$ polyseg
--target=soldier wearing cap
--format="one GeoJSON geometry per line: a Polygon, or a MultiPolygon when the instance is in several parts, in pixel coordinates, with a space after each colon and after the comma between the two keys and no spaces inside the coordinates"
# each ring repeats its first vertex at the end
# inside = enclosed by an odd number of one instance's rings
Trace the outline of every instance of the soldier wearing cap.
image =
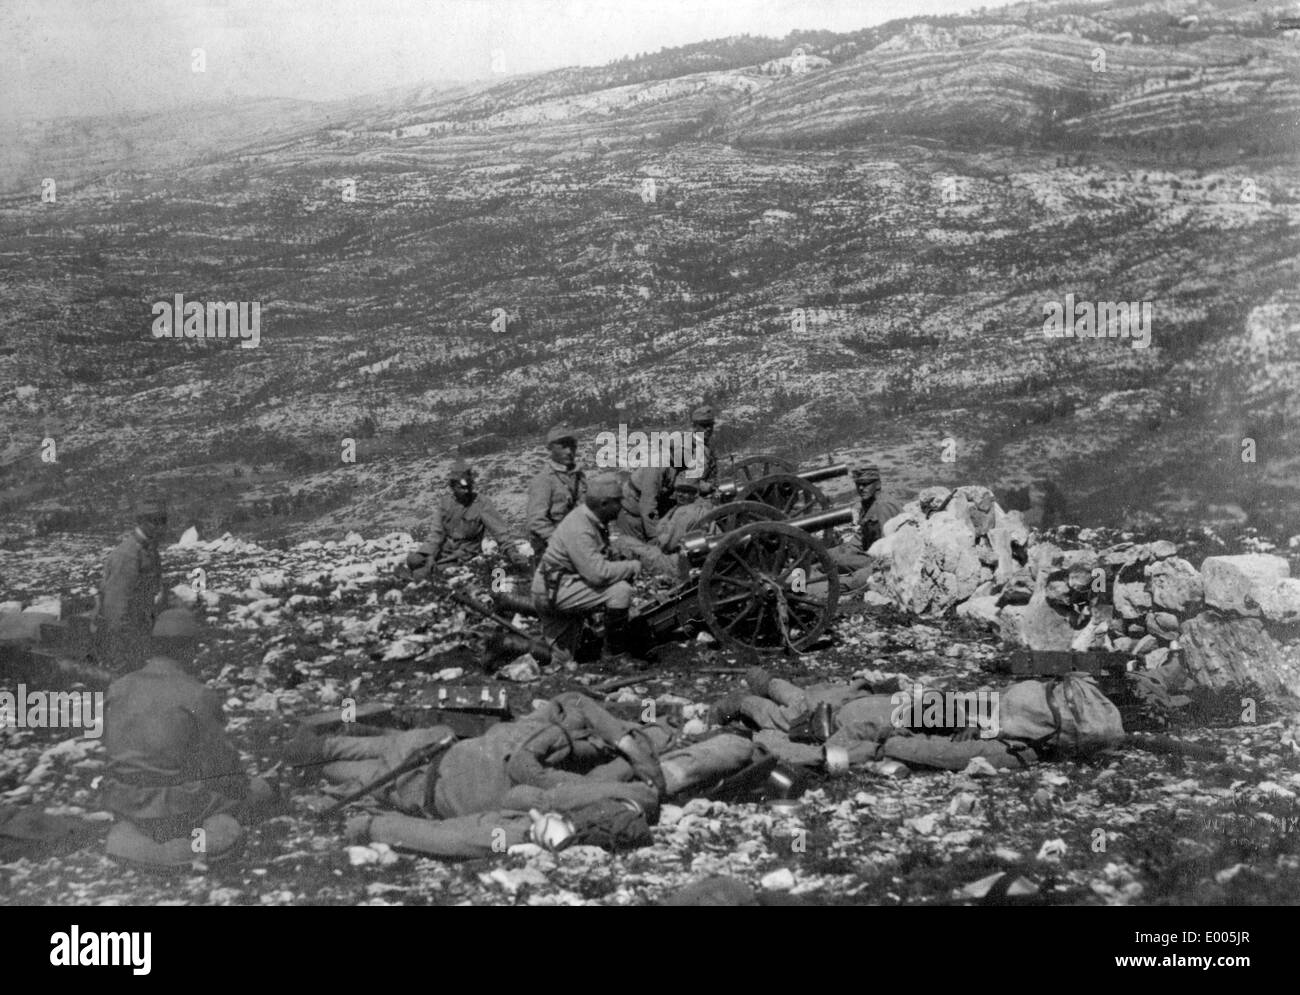
{"type": "Polygon", "coordinates": [[[714,410],[707,405],[693,409],[690,447],[673,447],[669,465],[644,467],[634,470],[624,485],[622,506],[618,519],[619,532],[640,543],[656,543],[663,518],[677,503],[674,493],[676,481],[684,478],[696,481],[700,495],[710,493],[716,484],[717,460],[710,448],[715,422],[714,410]]]}
{"type": "Polygon", "coordinates": [[[534,477],[529,486],[526,510],[526,526],[529,542],[538,557],[545,551],[547,542],[566,515],[584,501],[587,487],[585,475],[576,463],[577,442],[575,433],[563,426],[555,426],[548,433],[546,439],[550,461],[549,466],[534,477]]]}
{"type": "Polygon", "coordinates": [[[699,500],[701,487],[699,481],[680,475],[673,484],[673,492],[676,503],[660,520],[656,542],[665,554],[675,553],[679,551],[686,536],[700,527],[700,522],[711,509],[709,504],[699,500]]]}
{"type": "Polygon", "coordinates": [[[188,867],[196,856],[211,860],[230,853],[243,833],[236,817],[271,799],[272,791],[264,780],[246,777],[238,752],[225,737],[221,696],[190,675],[201,637],[199,624],[191,613],[180,608],[162,611],[152,629],[147,660],[141,668],[114,681],[108,688],[105,701],[104,743],[108,759],[102,804],[120,817],[106,841],[110,857],[148,867],[188,867]]]}
{"type": "Polygon", "coordinates": [[[700,493],[708,495],[716,485],[717,469],[717,459],[712,447],[712,439],[716,422],[715,412],[711,406],[703,405],[692,410],[692,430],[695,436],[695,446],[693,465],[687,468],[685,475],[700,482],[700,493]],[[704,446],[701,452],[700,443],[704,446]]]}
{"type": "Polygon", "coordinates": [[[417,578],[426,576],[437,566],[466,562],[480,552],[483,538],[487,534],[504,546],[512,562],[523,563],[527,561],[529,547],[521,542],[488,497],[475,493],[475,472],[463,462],[457,462],[452,468],[449,478],[449,492],[442,497],[432,517],[428,539],[408,555],[407,564],[417,578]]]}
{"type": "Polygon", "coordinates": [[[162,578],[159,545],[167,527],[167,509],[164,501],[156,496],[138,500],[135,506],[135,527],[106,558],[100,589],[100,639],[104,661],[109,668],[121,672],[140,666],[162,595],[162,578]]]}
{"type": "Polygon", "coordinates": [[[860,500],[856,514],[858,530],[843,543],[830,548],[829,552],[841,572],[853,572],[873,565],[873,560],[867,553],[871,545],[883,535],[883,524],[902,510],[897,502],[881,491],[881,474],[878,467],[872,464],[867,464],[853,471],[853,478],[860,500]]]}
{"type": "Polygon", "coordinates": [[[543,615],[543,634],[569,652],[574,650],[583,615],[604,608],[605,644],[602,657],[609,661],[625,654],[633,590],[631,582],[641,573],[642,564],[636,560],[618,560],[612,557],[608,524],[618,515],[622,491],[618,477],[608,473],[592,478],[585,495],[585,502],[568,513],[551,536],[533,577],[532,592],[535,604],[543,615]]]}

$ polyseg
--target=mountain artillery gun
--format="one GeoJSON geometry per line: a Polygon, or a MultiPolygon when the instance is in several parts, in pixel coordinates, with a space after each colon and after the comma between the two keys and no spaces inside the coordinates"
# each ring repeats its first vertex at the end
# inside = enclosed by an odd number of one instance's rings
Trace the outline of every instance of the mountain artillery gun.
{"type": "Polygon", "coordinates": [[[706,627],[718,641],[729,647],[796,653],[814,644],[833,623],[840,593],[836,566],[824,544],[813,533],[849,523],[853,517],[852,507],[823,510],[783,521],[758,520],[733,529],[687,539],[682,551],[691,566],[689,577],[654,604],[642,608],[637,621],[652,642],[663,642],[680,630],[689,634],[706,627]]]}
{"type": "Polygon", "coordinates": [[[849,476],[849,464],[839,463],[800,472],[788,461],[769,455],[755,455],[741,460],[732,466],[732,480],[719,485],[713,494],[719,505],[701,519],[700,528],[711,533],[725,533],[761,521],[782,521],[810,516],[831,507],[830,498],[816,485],[826,481],[849,476]]]}

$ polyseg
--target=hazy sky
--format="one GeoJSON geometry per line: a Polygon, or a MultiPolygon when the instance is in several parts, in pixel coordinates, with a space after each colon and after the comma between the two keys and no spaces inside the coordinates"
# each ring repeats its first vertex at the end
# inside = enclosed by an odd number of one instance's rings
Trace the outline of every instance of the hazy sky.
{"type": "Polygon", "coordinates": [[[779,37],[796,28],[851,30],[908,15],[963,12],[981,4],[971,0],[213,0],[0,0],[0,116],[43,117],[145,110],[239,94],[330,100],[430,80],[482,78],[493,74],[492,50],[500,50],[498,67],[509,73],[605,63],[620,56],[745,32],[779,37]],[[203,49],[205,72],[193,72],[193,49],[203,49]]]}

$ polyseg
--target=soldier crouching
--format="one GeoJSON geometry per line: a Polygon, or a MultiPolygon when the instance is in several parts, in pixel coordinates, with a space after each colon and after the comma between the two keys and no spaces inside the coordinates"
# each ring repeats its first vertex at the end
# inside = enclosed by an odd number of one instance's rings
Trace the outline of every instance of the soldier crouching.
{"type": "Polygon", "coordinates": [[[200,627],[190,612],[172,608],[160,614],[152,630],[151,651],[143,667],[114,681],[108,689],[105,707],[105,746],[109,759],[102,804],[120,818],[106,839],[109,857],[148,870],[188,869],[196,858],[210,864],[231,855],[243,838],[240,820],[271,800],[273,792],[264,780],[245,776],[238,753],[225,737],[220,697],[189,673],[199,645],[200,627]]]}
{"type": "Polygon", "coordinates": [[[616,476],[608,474],[591,479],[584,502],[568,513],[551,536],[535,572],[531,589],[535,604],[542,614],[544,636],[566,652],[574,653],[585,614],[604,609],[605,639],[601,660],[610,663],[626,657],[629,624],[633,594],[632,582],[641,573],[641,563],[635,560],[619,560],[612,558],[608,524],[618,516],[622,498],[622,485],[616,476]]]}

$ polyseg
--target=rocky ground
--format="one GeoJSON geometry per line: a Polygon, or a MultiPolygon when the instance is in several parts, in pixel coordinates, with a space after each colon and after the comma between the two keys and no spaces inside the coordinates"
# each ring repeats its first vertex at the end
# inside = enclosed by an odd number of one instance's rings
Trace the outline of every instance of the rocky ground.
{"type": "MultiPolygon", "coordinates": [[[[1300,722],[1292,704],[1263,700],[1253,723],[1242,724],[1238,697],[1205,694],[1171,719],[1171,735],[1224,749],[1226,762],[1202,762],[1129,750],[1007,774],[918,772],[898,781],[860,772],[841,777],[816,776],[794,810],[697,800],[664,807],[651,847],[620,855],[582,846],[554,855],[528,845],[491,862],[443,863],[374,846],[348,848],[340,823],[315,815],[329,800],[315,781],[295,784],[278,814],[251,829],[242,860],[222,867],[165,880],[122,869],[104,857],[98,841],[65,856],[0,864],[0,891],[10,903],[121,904],[639,904],[661,901],[685,884],[712,874],[733,875],[770,898],[821,904],[936,904],[977,901],[1003,870],[1019,877],[1012,900],[1049,904],[1290,903],[1300,891],[1300,839],[1295,798],[1300,791],[1300,722]]],[[[408,541],[400,534],[367,541],[355,535],[344,541],[268,550],[233,538],[167,549],[163,563],[171,579],[188,578],[176,595],[199,603],[220,633],[201,662],[202,676],[225,696],[230,730],[252,769],[269,770],[298,719],[354,699],[359,707],[381,703],[415,723],[441,688],[505,687],[514,712],[564,689],[589,689],[605,678],[589,669],[544,671],[531,680],[492,683],[477,667],[483,634],[466,616],[390,575],[408,541]]],[[[1005,654],[993,637],[969,621],[948,617],[920,624],[892,608],[843,603],[835,639],[797,660],[773,663],[773,669],[798,683],[866,676],[878,691],[912,683],[964,690],[1006,683],[987,667],[1005,654]]],[[[105,757],[99,742],[53,731],[8,729],[0,759],[0,798],[108,824],[95,799],[105,757]]],[[[698,640],[670,647],[638,683],[605,696],[612,706],[639,712],[646,698],[676,717],[691,714],[737,684],[739,676],[706,672],[747,662],[698,640]]],[[[93,582],[102,548],[70,538],[52,555],[50,544],[0,552],[0,575],[25,579],[0,594],[28,603],[54,590],[83,594],[93,582]]],[[[1180,555],[1238,551],[1205,534],[1179,537],[1180,555]]],[[[485,591],[490,563],[476,562],[455,580],[467,590],[485,591]]],[[[1300,661],[1300,641],[1280,648],[1289,661],[1300,661]]]]}

